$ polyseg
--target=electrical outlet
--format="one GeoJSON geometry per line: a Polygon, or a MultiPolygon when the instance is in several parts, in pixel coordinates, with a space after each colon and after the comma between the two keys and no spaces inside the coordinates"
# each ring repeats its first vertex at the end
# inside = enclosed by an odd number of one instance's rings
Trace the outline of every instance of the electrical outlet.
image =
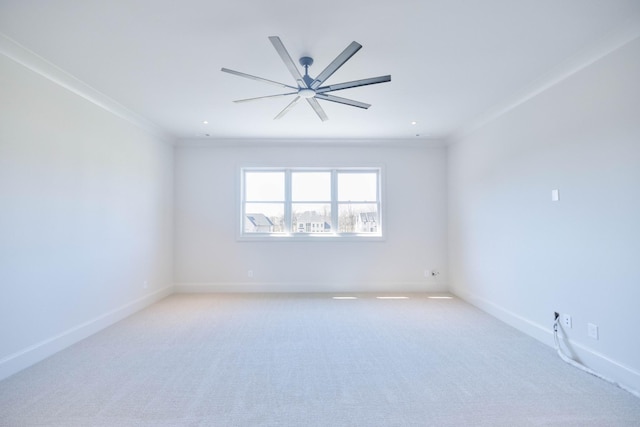
{"type": "Polygon", "coordinates": [[[598,340],[598,326],[594,324],[590,323],[588,323],[588,336],[594,339],[598,340]]]}
{"type": "Polygon", "coordinates": [[[254,277],[253,276],[253,270],[248,270],[247,275],[250,278],[254,277]]]}
{"type": "Polygon", "coordinates": [[[570,315],[568,314],[563,314],[562,317],[562,325],[568,328],[572,328],[572,320],[570,315]]]}

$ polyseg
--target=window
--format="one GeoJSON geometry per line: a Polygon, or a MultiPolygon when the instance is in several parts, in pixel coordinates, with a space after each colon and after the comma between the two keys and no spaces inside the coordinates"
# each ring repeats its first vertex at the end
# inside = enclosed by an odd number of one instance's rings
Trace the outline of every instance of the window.
{"type": "Polygon", "coordinates": [[[381,192],[381,168],[241,168],[241,200],[240,214],[241,218],[240,235],[247,238],[282,237],[304,239],[318,237],[358,237],[369,238],[382,237],[381,192]]]}

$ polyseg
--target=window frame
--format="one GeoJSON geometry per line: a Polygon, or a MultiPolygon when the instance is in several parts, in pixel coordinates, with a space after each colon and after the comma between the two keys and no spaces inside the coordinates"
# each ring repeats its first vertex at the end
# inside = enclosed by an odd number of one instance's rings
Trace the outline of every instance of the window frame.
{"type": "MultiPolygon", "coordinates": [[[[366,166],[258,166],[245,165],[238,167],[237,211],[236,218],[237,222],[236,231],[236,237],[238,241],[385,241],[386,221],[384,195],[384,165],[366,166]],[[331,198],[331,232],[318,233],[293,231],[292,224],[293,220],[292,209],[296,202],[292,200],[292,182],[291,175],[296,172],[330,172],[331,198]],[[259,203],[284,203],[284,232],[245,232],[246,204],[256,202],[246,200],[245,172],[285,172],[285,194],[284,201],[263,201],[259,203]],[[338,216],[340,205],[346,203],[338,201],[338,173],[375,173],[377,178],[377,201],[354,201],[355,204],[376,204],[378,217],[378,231],[365,233],[357,232],[339,232],[338,216]]],[[[300,201],[296,203],[312,204],[312,201],[300,201]]],[[[327,201],[318,201],[324,203],[327,201]]]]}

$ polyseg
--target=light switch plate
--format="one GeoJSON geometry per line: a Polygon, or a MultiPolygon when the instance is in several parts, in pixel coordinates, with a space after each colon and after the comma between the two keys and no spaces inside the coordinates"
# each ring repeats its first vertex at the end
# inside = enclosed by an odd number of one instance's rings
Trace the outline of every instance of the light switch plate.
{"type": "Polygon", "coordinates": [[[594,324],[590,323],[588,323],[588,336],[592,338],[598,340],[599,336],[598,331],[598,326],[594,324]]]}

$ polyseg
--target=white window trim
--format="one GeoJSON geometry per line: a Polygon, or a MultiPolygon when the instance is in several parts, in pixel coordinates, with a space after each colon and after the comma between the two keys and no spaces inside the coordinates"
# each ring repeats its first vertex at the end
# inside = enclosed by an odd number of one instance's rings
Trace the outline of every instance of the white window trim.
{"type": "Polygon", "coordinates": [[[316,242],[323,241],[342,241],[373,242],[386,240],[385,174],[383,165],[336,166],[267,166],[243,165],[237,167],[236,240],[251,242],[265,241],[272,242],[312,241],[316,242]],[[377,199],[380,232],[376,233],[342,233],[338,232],[322,233],[283,232],[277,233],[244,232],[245,202],[245,188],[243,180],[245,171],[285,171],[285,228],[291,231],[291,172],[310,171],[332,171],[331,207],[332,223],[333,228],[337,226],[338,213],[337,184],[336,173],[341,172],[366,172],[376,171],[378,178],[378,190],[377,199]]]}

